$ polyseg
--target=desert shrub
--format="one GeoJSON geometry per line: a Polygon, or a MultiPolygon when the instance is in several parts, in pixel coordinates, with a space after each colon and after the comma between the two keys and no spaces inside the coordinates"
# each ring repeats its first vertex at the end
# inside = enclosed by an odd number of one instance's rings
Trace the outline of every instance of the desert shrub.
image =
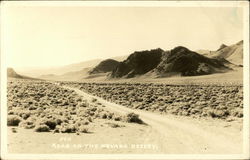
{"type": "Polygon", "coordinates": [[[14,115],[15,112],[13,110],[9,110],[8,113],[8,115],[14,115]]]}
{"type": "Polygon", "coordinates": [[[223,118],[229,115],[229,112],[226,110],[212,110],[208,111],[208,114],[213,118],[223,118]]]}
{"type": "Polygon", "coordinates": [[[82,100],[82,98],[81,97],[77,97],[76,100],[77,102],[81,102],[82,100]]]}
{"type": "Polygon", "coordinates": [[[89,117],[86,119],[90,122],[94,122],[93,121],[91,117],[89,117]]]}
{"type": "Polygon", "coordinates": [[[77,114],[76,111],[71,111],[70,114],[72,115],[76,115],[77,114]]]}
{"type": "Polygon", "coordinates": [[[97,99],[96,98],[92,98],[91,102],[97,102],[97,99]]]}
{"type": "Polygon", "coordinates": [[[130,113],[129,113],[124,117],[126,122],[131,123],[135,123],[142,124],[143,122],[139,117],[139,115],[132,112],[130,113]]]}
{"type": "Polygon", "coordinates": [[[75,133],[77,129],[75,125],[71,124],[65,124],[65,123],[61,125],[60,132],[63,133],[75,133]]]}
{"type": "Polygon", "coordinates": [[[77,108],[82,107],[87,107],[86,103],[81,102],[77,104],[77,108]]]}
{"type": "Polygon", "coordinates": [[[51,119],[47,119],[44,123],[46,125],[52,130],[55,129],[55,128],[57,124],[55,120],[51,119]]]}
{"type": "Polygon", "coordinates": [[[60,125],[63,121],[62,119],[57,117],[57,118],[54,119],[54,120],[56,124],[56,125],[60,125]]]}
{"type": "Polygon", "coordinates": [[[17,128],[11,128],[11,130],[13,133],[17,133],[17,128]]]}
{"type": "Polygon", "coordinates": [[[114,115],[114,113],[108,112],[107,113],[107,117],[108,119],[112,119],[114,115]]]}
{"type": "Polygon", "coordinates": [[[46,117],[47,118],[49,119],[53,117],[52,116],[51,114],[47,114],[46,117]]]}
{"type": "Polygon", "coordinates": [[[53,133],[59,133],[61,129],[61,126],[57,125],[53,131],[53,133]]]}
{"type": "Polygon", "coordinates": [[[21,121],[18,126],[21,127],[25,128],[26,129],[31,129],[35,127],[35,125],[33,121],[30,120],[32,119],[26,119],[28,120],[21,121]]]}
{"type": "Polygon", "coordinates": [[[44,119],[40,119],[36,121],[36,124],[39,125],[45,125],[49,127],[49,129],[53,130],[53,128],[54,130],[57,124],[56,121],[51,118],[42,118],[44,119]]]}
{"type": "Polygon", "coordinates": [[[117,115],[116,115],[112,118],[116,121],[121,121],[122,119],[122,117],[117,115]]]}
{"type": "Polygon", "coordinates": [[[244,117],[243,116],[243,110],[241,109],[234,109],[236,110],[232,111],[232,116],[240,118],[244,117]]]}
{"type": "Polygon", "coordinates": [[[27,121],[36,122],[38,118],[39,117],[31,116],[27,119],[27,121]]]}
{"type": "Polygon", "coordinates": [[[37,126],[36,124],[35,130],[34,128],[35,132],[49,132],[50,130],[50,129],[47,125],[43,124],[38,124],[37,126]]]}
{"type": "Polygon", "coordinates": [[[30,106],[29,109],[30,110],[36,110],[38,108],[34,106],[30,106]]]}
{"type": "Polygon", "coordinates": [[[89,110],[95,112],[97,109],[97,107],[94,107],[89,110]]]}
{"type": "Polygon", "coordinates": [[[18,126],[21,121],[22,121],[21,117],[20,117],[16,115],[8,115],[7,120],[7,126],[18,126]]]}
{"type": "Polygon", "coordinates": [[[97,101],[97,105],[102,105],[102,103],[98,102],[97,101]]]}
{"type": "Polygon", "coordinates": [[[79,126],[81,127],[78,127],[77,131],[83,133],[88,133],[89,131],[87,130],[89,129],[83,126],[79,126]]]}
{"type": "Polygon", "coordinates": [[[101,112],[100,114],[99,112],[99,117],[103,119],[106,119],[107,117],[107,113],[105,112],[101,112]]]}
{"type": "Polygon", "coordinates": [[[64,122],[61,123],[69,123],[69,120],[66,118],[65,117],[62,121],[64,122]]]}
{"type": "Polygon", "coordinates": [[[22,113],[21,117],[26,120],[27,119],[30,117],[31,113],[29,112],[25,112],[27,113],[22,113]]]}
{"type": "Polygon", "coordinates": [[[75,125],[79,127],[80,126],[84,125],[88,125],[89,123],[90,122],[86,119],[81,119],[83,120],[79,120],[75,122],[75,125]]]}

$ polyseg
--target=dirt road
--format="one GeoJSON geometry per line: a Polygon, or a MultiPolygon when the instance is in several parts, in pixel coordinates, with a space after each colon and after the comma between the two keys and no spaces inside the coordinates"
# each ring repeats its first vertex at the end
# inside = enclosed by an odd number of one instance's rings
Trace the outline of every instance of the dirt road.
{"type": "Polygon", "coordinates": [[[196,154],[238,154],[242,153],[243,148],[242,129],[236,124],[231,123],[227,122],[223,122],[218,120],[208,120],[196,119],[185,117],[178,117],[170,115],[162,115],[145,111],[132,109],[113,103],[107,101],[99,97],[94,96],[86,93],[77,89],[69,87],[64,87],[66,88],[74,90],[79,94],[83,96],[90,101],[92,98],[96,98],[99,102],[105,105],[107,109],[111,110],[114,112],[118,112],[121,114],[125,114],[131,112],[141,115],[139,117],[157,133],[158,137],[147,137],[150,139],[158,139],[161,143],[158,147],[165,153],[173,153],[196,154]]]}

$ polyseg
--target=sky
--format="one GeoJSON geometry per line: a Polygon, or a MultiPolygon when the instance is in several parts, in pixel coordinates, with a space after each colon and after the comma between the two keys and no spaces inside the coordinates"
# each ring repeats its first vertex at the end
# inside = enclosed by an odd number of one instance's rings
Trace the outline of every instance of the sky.
{"type": "Polygon", "coordinates": [[[10,67],[25,67],[60,66],[89,60],[102,58],[102,59],[130,54],[135,51],[146,50],[157,48],[168,50],[181,45],[193,50],[203,49],[216,50],[223,43],[228,45],[233,44],[243,39],[242,9],[235,7],[226,7],[222,8],[208,7],[187,7],[183,8],[177,7],[107,7],[65,6],[10,6],[6,5],[2,13],[2,19],[1,26],[4,32],[2,41],[3,51],[7,56],[7,65],[10,67]]]}

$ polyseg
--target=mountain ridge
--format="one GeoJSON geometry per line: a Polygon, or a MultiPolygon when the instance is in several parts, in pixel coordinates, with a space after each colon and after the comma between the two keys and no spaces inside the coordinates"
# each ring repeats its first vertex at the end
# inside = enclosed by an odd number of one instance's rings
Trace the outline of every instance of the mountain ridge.
{"type": "Polygon", "coordinates": [[[119,63],[119,62],[113,59],[107,59],[102,61],[90,71],[89,70],[89,74],[104,73],[110,72],[116,68],[116,67],[119,63]]]}
{"type": "Polygon", "coordinates": [[[151,50],[136,52],[132,53],[127,59],[119,64],[116,69],[112,71],[111,76],[113,78],[130,78],[143,75],[145,74],[150,75],[149,73],[155,73],[159,77],[163,77],[167,75],[172,75],[179,74],[182,76],[193,76],[210,74],[227,71],[232,69],[225,65],[231,63],[223,58],[209,58],[192,51],[187,48],[182,46],[178,46],[169,51],[165,51],[159,48],[151,50]],[[150,55],[146,59],[145,55],[150,55]]]}
{"type": "Polygon", "coordinates": [[[223,58],[236,65],[243,65],[243,40],[240,41],[234,44],[228,46],[224,44],[222,44],[216,51],[204,50],[198,50],[197,52],[210,58],[223,58]]]}

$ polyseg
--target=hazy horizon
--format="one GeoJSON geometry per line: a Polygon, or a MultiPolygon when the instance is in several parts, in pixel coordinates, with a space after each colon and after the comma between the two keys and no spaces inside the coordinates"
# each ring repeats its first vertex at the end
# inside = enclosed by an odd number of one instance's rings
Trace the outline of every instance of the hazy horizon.
{"type": "MultiPolygon", "coordinates": [[[[64,64],[52,66],[47,65],[45,66],[16,66],[18,67],[7,66],[8,68],[21,69],[35,69],[50,68],[57,68],[67,66],[76,64],[84,62],[92,61],[97,60],[103,60],[111,58],[115,58],[113,57],[106,57],[104,58],[97,58],[86,60],[80,60],[80,61],[67,64],[64,64]]],[[[128,56],[133,53],[130,53],[126,55],[121,55],[121,57],[124,56],[128,56]]],[[[219,49],[219,47],[222,43],[223,44],[222,42],[220,45],[219,44],[217,49],[219,49]]],[[[231,44],[224,44],[227,45],[233,45],[231,44]]],[[[238,41],[236,42],[232,44],[234,44],[238,42],[240,41],[238,41]]],[[[155,49],[157,48],[153,48],[151,49],[155,49]]],[[[162,47],[161,49],[163,49],[162,47]]],[[[203,50],[202,48],[201,50],[203,50]]],[[[142,51],[141,49],[140,51],[142,51]]]]}
{"type": "Polygon", "coordinates": [[[3,50],[7,56],[7,65],[14,68],[35,67],[44,67],[48,66],[53,67],[67,65],[95,59],[103,59],[121,56],[128,55],[136,51],[160,48],[167,50],[171,49],[177,46],[184,46],[194,51],[200,49],[217,50],[222,43],[228,45],[234,44],[243,39],[243,32],[242,9],[235,7],[208,7],[204,8],[198,7],[88,7],[80,6],[76,7],[70,6],[53,6],[49,7],[43,6],[32,6],[4,5],[2,15],[4,33],[3,38],[3,50]]]}

